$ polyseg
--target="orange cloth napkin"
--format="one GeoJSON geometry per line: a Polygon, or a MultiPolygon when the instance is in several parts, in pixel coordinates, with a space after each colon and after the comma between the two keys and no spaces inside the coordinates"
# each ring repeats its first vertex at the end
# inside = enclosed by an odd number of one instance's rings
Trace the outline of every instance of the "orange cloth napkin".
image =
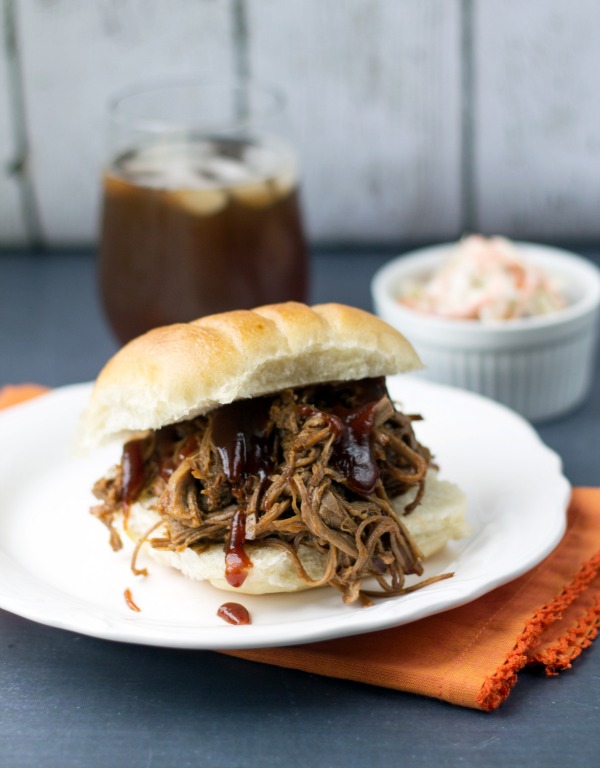
{"type": "MultiPolygon", "coordinates": [[[[567,532],[558,547],[540,564],[524,575],[469,604],[398,628],[335,640],[292,647],[230,651],[226,653],[250,660],[421,694],[464,706],[488,711],[497,708],[508,696],[521,669],[530,664],[543,665],[549,676],[571,667],[572,662],[596,637],[600,623],[600,488],[579,488],[574,491],[568,514],[567,532]]],[[[0,389],[0,408],[40,394],[45,389],[32,385],[0,389]]]]}
{"type": "Polygon", "coordinates": [[[18,385],[6,385],[0,389],[0,409],[8,407],[33,398],[47,392],[48,388],[40,385],[25,383],[18,385]]]}
{"type": "Polygon", "coordinates": [[[517,673],[528,664],[542,664],[550,676],[570,667],[573,659],[596,638],[600,621],[600,489],[579,489],[574,492],[568,515],[568,529],[559,546],[539,565],[523,576],[466,605],[404,626],[363,635],[286,648],[233,651],[235,656],[338,678],[343,678],[438,698],[456,704],[488,711],[497,708],[508,696],[517,679],[517,673]]]}

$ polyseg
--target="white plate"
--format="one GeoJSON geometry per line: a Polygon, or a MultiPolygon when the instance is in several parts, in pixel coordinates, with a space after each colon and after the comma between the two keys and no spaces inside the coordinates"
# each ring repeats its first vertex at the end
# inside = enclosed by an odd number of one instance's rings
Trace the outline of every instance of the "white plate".
{"type": "Polygon", "coordinates": [[[210,649],[276,646],[328,639],[401,625],[468,602],[530,569],[554,548],[565,530],[565,512],[570,492],[558,456],[542,444],[532,427],[512,412],[479,396],[406,377],[389,379],[390,394],[404,405],[407,412],[421,412],[426,420],[417,424],[418,436],[434,451],[445,478],[458,482],[469,498],[470,538],[451,545],[427,563],[426,576],[454,570],[456,576],[402,597],[383,600],[368,608],[344,605],[337,591],[326,588],[284,596],[232,596],[151,563],[147,578],[134,577],[129,570],[129,552],[113,553],[107,542],[107,531],[86,511],[93,501],[90,488],[119,454],[116,445],[85,459],[70,455],[70,444],[81,408],[89,395],[90,385],[68,386],[0,414],[0,607],[42,623],[106,639],[168,647],[210,649]],[[253,619],[250,626],[229,626],[215,615],[219,604],[234,599],[246,605],[253,619]],[[140,613],[128,609],[123,592],[129,587],[140,613]]]}

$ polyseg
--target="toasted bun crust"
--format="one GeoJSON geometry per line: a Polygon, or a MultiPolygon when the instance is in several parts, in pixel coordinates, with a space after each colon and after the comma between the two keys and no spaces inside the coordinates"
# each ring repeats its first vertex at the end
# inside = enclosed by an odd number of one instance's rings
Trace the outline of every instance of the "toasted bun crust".
{"type": "Polygon", "coordinates": [[[80,447],[87,448],[111,438],[146,429],[154,429],[203,414],[220,405],[293,387],[328,381],[356,379],[401,373],[422,367],[418,355],[403,335],[372,314],[340,304],[325,304],[312,307],[292,302],[260,307],[250,311],[235,311],[204,317],[196,321],[157,328],[131,341],[108,362],[98,377],[88,406],[82,418],[78,442],[80,447]]]}
{"type": "MultiPolygon", "coordinates": [[[[157,562],[181,571],[186,577],[202,581],[207,581],[217,588],[244,594],[260,594],[298,591],[312,588],[297,575],[291,559],[285,551],[274,547],[255,548],[251,543],[246,543],[244,548],[254,564],[241,588],[231,587],[224,577],[224,553],[222,545],[213,545],[199,555],[190,548],[177,552],[153,549],[148,543],[144,543],[141,550],[157,562]]],[[[454,484],[438,479],[436,472],[430,472],[427,478],[424,497],[417,509],[407,515],[402,515],[403,508],[415,497],[413,490],[393,500],[394,509],[415,540],[424,557],[428,557],[441,549],[452,539],[459,539],[470,533],[466,518],[466,499],[461,490],[454,484]]],[[[148,500],[144,503],[138,502],[131,507],[128,520],[128,534],[136,543],[160,518],[150,506],[153,500],[148,500]]],[[[324,555],[307,547],[301,547],[298,553],[304,567],[311,578],[318,580],[324,573],[324,555]]],[[[161,535],[158,530],[152,535],[161,535]]]]}

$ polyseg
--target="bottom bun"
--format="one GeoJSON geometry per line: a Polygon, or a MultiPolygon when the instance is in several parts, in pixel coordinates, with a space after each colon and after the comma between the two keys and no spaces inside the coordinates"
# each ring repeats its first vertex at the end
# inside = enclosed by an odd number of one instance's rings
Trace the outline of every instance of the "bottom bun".
{"type": "Polygon", "coordinates": [[[467,505],[465,496],[459,487],[452,483],[438,479],[436,472],[430,471],[426,480],[424,497],[418,507],[412,512],[406,515],[402,515],[403,508],[415,498],[416,488],[392,500],[392,505],[402,522],[409,531],[425,559],[439,551],[451,540],[463,539],[470,531],[466,518],[467,505]]]}
{"type": "MultiPolygon", "coordinates": [[[[225,564],[223,546],[216,543],[199,554],[189,548],[179,552],[155,549],[148,542],[143,542],[141,550],[157,562],[181,571],[185,576],[196,580],[207,581],[219,589],[245,594],[262,594],[298,591],[313,588],[297,575],[290,556],[281,548],[265,546],[257,546],[247,541],[244,548],[253,565],[241,587],[232,587],[224,577],[225,564]]],[[[426,559],[442,548],[452,539],[461,539],[470,532],[466,519],[466,499],[461,490],[451,482],[439,480],[435,472],[430,472],[427,478],[423,497],[417,509],[407,515],[399,514],[414,497],[416,488],[394,499],[392,504],[426,559]]],[[[159,521],[159,515],[151,508],[154,498],[132,504],[129,511],[127,533],[136,542],[144,536],[149,529],[159,521]]],[[[301,545],[298,554],[304,568],[312,579],[317,580],[323,576],[325,565],[325,556],[315,550],[301,545]]],[[[152,536],[162,536],[160,528],[153,531],[152,536]]]]}

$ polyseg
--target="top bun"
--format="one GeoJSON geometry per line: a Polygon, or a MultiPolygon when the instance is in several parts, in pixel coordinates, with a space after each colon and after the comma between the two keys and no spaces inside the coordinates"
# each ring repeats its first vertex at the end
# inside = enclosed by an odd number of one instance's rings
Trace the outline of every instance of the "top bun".
{"type": "Polygon", "coordinates": [[[403,335],[370,313],[341,304],[325,304],[312,307],[291,302],[207,316],[191,322],[156,328],[131,341],[111,358],[99,375],[80,424],[79,445],[87,449],[108,439],[189,419],[236,400],[268,394],[286,388],[330,381],[349,380],[389,375],[422,368],[418,355],[403,335]]]}

